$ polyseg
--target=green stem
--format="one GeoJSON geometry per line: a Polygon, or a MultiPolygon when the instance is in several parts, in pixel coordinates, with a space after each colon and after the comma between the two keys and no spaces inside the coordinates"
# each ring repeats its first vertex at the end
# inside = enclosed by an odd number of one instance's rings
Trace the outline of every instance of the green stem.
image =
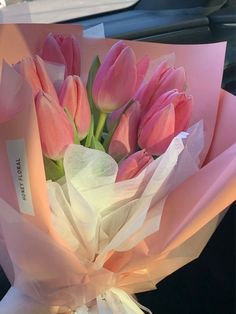
{"type": "Polygon", "coordinates": [[[98,123],[95,135],[95,137],[99,142],[102,134],[102,130],[103,131],[106,120],[107,114],[108,113],[100,112],[98,123]]]}
{"type": "Polygon", "coordinates": [[[88,134],[86,138],[85,144],[85,148],[86,147],[90,148],[91,147],[92,139],[94,135],[94,117],[92,116],[90,129],[88,134]]]}
{"type": "Polygon", "coordinates": [[[64,108],[64,109],[71,124],[73,129],[74,139],[74,143],[79,145],[80,144],[80,140],[78,134],[77,128],[73,117],[67,108],[64,108]]]}
{"type": "Polygon", "coordinates": [[[64,172],[64,170],[63,159],[57,159],[59,160],[55,160],[55,162],[59,169],[63,172],[64,172]]]}

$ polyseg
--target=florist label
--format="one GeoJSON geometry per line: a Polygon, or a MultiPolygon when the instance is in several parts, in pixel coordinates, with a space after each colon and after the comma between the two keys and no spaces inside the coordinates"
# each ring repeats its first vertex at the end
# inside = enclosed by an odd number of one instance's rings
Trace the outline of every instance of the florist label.
{"type": "Polygon", "coordinates": [[[28,169],[28,165],[26,152],[25,143],[24,139],[19,139],[15,140],[8,140],[6,143],[7,147],[7,151],[11,172],[14,184],[20,210],[23,214],[34,215],[34,211],[32,201],[28,169]]]}

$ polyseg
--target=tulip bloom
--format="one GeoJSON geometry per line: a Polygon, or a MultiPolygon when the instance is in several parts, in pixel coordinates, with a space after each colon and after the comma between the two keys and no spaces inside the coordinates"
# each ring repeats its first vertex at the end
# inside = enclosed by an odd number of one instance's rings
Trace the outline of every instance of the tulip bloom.
{"type": "Polygon", "coordinates": [[[182,67],[177,68],[177,69],[173,67],[169,67],[166,61],[161,62],[157,68],[149,82],[143,85],[139,90],[135,96],[135,99],[139,101],[144,111],[148,110],[157,100],[160,96],[166,92],[174,89],[178,89],[179,91],[183,91],[186,85],[186,81],[185,72],[182,67]]]}
{"type": "Polygon", "coordinates": [[[93,85],[93,98],[95,103],[99,110],[105,113],[111,112],[125,105],[134,95],[141,83],[146,73],[148,67],[149,61],[147,57],[144,57],[140,62],[136,64],[136,58],[132,49],[125,45],[124,41],[119,41],[111,48],[105,57],[104,61],[98,70],[93,85]]]}
{"type": "Polygon", "coordinates": [[[49,33],[44,42],[41,55],[43,59],[50,62],[57,63],[65,65],[65,79],[69,75],[80,75],[80,52],[78,43],[76,39],[73,35],[69,35],[55,34],[49,33]]]}
{"type": "Polygon", "coordinates": [[[86,90],[81,80],[78,76],[68,76],[64,82],[61,88],[59,95],[59,99],[60,103],[63,108],[67,108],[74,120],[75,124],[77,128],[79,139],[80,140],[84,139],[87,135],[90,127],[91,121],[91,113],[86,90]]]}
{"type": "Polygon", "coordinates": [[[137,137],[138,127],[140,120],[140,116],[141,112],[139,103],[135,102],[125,110],[121,116],[118,126],[116,128],[111,140],[108,151],[109,153],[114,159],[119,160],[123,158],[132,153],[134,153],[137,145],[137,137]]]}
{"type": "Polygon", "coordinates": [[[56,100],[58,100],[57,94],[52,82],[51,81],[49,77],[43,61],[38,55],[34,59],[30,57],[28,57],[19,62],[14,65],[13,66],[16,71],[24,78],[31,87],[32,89],[33,95],[34,97],[39,93],[37,92],[42,91],[50,95],[56,100]]]}
{"type": "Polygon", "coordinates": [[[120,162],[118,171],[116,179],[116,183],[117,182],[133,178],[138,175],[154,160],[153,157],[144,150],[141,150],[131,155],[126,159],[120,162]]]}
{"type": "Polygon", "coordinates": [[[42,148],[44,155],[51,159],[56,160],[63,158],[64,152],[68,145],[74,143],[74,138],[73,129],[69,121],[65,112],[61,106],[49,95],[43,92],[39,92],[36,98],[36,110],[41,142],[42,148]]]}
{"type": "Polygon", "coordinates": [[[179,133],[187,128],[191,117],[192,109],[192,98],[184,93],[180,93],[176,90],[171,90],[173,91],[168,92],[161,96],[158,100],[149,110],[143,117],[140,124],[139,128],[138,143],[140,147],[146,149],[149,154],[156,155],[160,155],[165,152],[173,138],[179,133]]]}
{"type": "Polygon", "coordinates": [[[108,130],[111,130],[114,125],[118,122],[123,112],[124,112],[127,107],[127,105],[126,105],[110,113],[107,120],[107,124],[108,130]]]}

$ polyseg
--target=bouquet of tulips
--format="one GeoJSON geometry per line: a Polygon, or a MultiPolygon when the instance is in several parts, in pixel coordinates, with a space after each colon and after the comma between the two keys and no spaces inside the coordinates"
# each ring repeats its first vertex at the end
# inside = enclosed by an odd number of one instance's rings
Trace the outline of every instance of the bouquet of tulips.
{"type": "Polygon", "coordinates": [[[21,44],[19,50],[9,57],[7,47],[3,52],[7,62],[3,61],[0,91],[0,169],[2,176],[0,186],[0,263],[12,284],[12,288],[0,303],[0,311],[4,314],[22,313],[26,314],[59,313],[141,313],[150,311],[142,306],[132,295],[138,292],[155,289],[156,283],[172,272],[198,256],[217,226],[220,213],[235,200],[236,156],[236,132],[233,117],[235,113],[234,96],[220,90],[225,48],[225,43],[212,45],[187,47],[118,41],[103,39],[89,39],[82,36],[81,29],[62,25],[4,25],[1,36],[13,34],[21,44]],[[24,35],[27,29],[34,33],[35,37],[30,40],[24,35]],[[205,73],[206,77],[199,80],[200,73],[205,73]],[[205,57],[207,66],[200,63],[205,57]],[[227,141],[221,137],[227,133],[227,141]],[[22,37],[26,40],[27,46],[23,44],[22,37]],[[213,50],[216,58],[213,63],[213,50]]]}
{"type": "Polygon", "coordinates": [[[180,67],[176,69],[165,61],[161,61],[157,66],[152,76],[148,81],[144,82],[145,75],[148,69],[149,61],[147,55],[137,63],[134,51],[121,40],[111,47],[104,59],[103,64],[97,56],[91,68],[87,84],[87,91],[79,75],[79,53],[73,37],[64,38],[59,35],[54,36],[50,33],[43,46],[42,57],[46,60],[59,63],[63,56],[63,49],[74,57],[66,56],[72,66],[65,63],[65,76],[57,93],[53,84],[48,76],[42,59],[38,55],[34,59],[30,58],[17,63],[14,67],[25,79],[31,85],[35,99],[36,109],[43,153],[46,157],[45,164],[49,179],[55,180],[64,175],[63,160],[66,149],[71,143],[80,144],[86,147],[106,152],[118,162],[118,170],[116,181],[130,179],[136,176],[143,170],[156,158],[165,152],[174,138],[182,131],[187,130],[191,116],[192,108],[192,97],[185,92],[186,81],[184,69],[180,67]],[[64,48],[65,44],[70,47],[64,48]]]}

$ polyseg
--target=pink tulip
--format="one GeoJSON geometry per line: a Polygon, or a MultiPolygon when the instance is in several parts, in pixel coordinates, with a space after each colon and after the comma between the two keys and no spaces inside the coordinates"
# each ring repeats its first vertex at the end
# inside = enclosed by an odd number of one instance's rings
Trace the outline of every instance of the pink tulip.
{"type": "Polygon", "coordinates": [[[113,127],[119,120],[122,114],[125,110],[127,106],[128,105],[126,105],[110,113],[107,119],[107,124],[108,130],[111,130],[113,127]]]}
{"type": "Polygon", "coordinates": [[[140,120],[140,107],[139,103],[135,102],[129,106],[124,112],[121,116],[119,123],[112,137],[109,147],[108,151],[111,156],[116,160],[120,160],[130,154],[135,152],[136,147],[137,143],[137,137],[138,127],[140,120]]]}
{"type": "MultiPolygon", "coordinates": [[[[138,89],[143,81],[149,65],[149,58],[146,56],[144,56],[137,64],[137,81],[135,90],[139,90],[138,89]]],[[[110,113],[108,119],[107,118],[107,123],[108,129],[111,129],[114,124],[119,120],[121,115],[125,110],[127,106],[127,104],[110,113]]]]}
{"type": "Polygon", "coordinates": [[[126,159],[120,162],[118,171],[116,179],[116,182],[127,180],[133,178],[138,175],[153,161],[153,157],[144,150],[141,150],[131,155],[126,159]]]}
{"type": "Polygon", "coordinates": [[[58,100],[57,94],[52,82],[51,81],[49,77],[43,61],[38,55],[34,59],[30,57],[28,57],[17,63],[18,64],[13,65],[14,68],[28,83],[31,86],[34,98],[38,93],[39,91],[43,91],[48,94],[52,96],[55,100],[58,100]]]}
{"type": "Polygon", "coordinates": [[[146,54],[139,62],[138,61],[136,65],[137,71],[137,79],[135,88],[135,92],[139,89],[144,79],[148,69],[150,61],[148,56],[146,54]]]}
{"type": "Polygon", "coordinates": [[[42,58],[47,61],[55,63],[64,64],[65,66],[65,78],[69,75],[80,75],[80,52],[78,42],[74,36],[72,35],[55,34],[49,33],[44,42],[42,50],[42,58]]]}
{"type": "Polygon", "coordinates": [[[157,100],[161,95],[170,90],[174,89],[178,89],[179,91],[183,91],[186,85],[186,81],[185,72],[182,67],[177,68],[177,69],[173,67],[169,67],[166,61],[161,62],[157,68],[149,82],[143,85],[138,91],[134,97],[139,101],[141,105],[143,110],[148,110],[157,100]]]}
{"type": "Polygon", "coordinates": [[[40,57],[36,55],[34,59],[38,76],[39,77],[42,88],[43,91],[51,96],[56,100],[58,100],[58,97],[55,89],[53,84],[48,75],[44,62],[40,57]]]}
{"type": "Polygon", "coordinates": [[[79,139],[80,140],[84,139],[87,135],[90,127],[91,121],[91,113],[86,90],[79,76],[68,76],[64,82],[62,86],[60,91],[59,96],[60,103],[63,108],[67,108],[70,113],[74,119],[77,128],[79,139]]]}
{"type": "Polygon", "coordinates": [[[135,55],[132,49],[125,45],[124,41],[119,41],[110,49],[105,58],[96,75],[93,86],[93,97],[96,105],[100,111],[107,113],[111,112],[125,105],[134,95],[141,83],[147,70],[149,61],[147,57],[144,57],[137,65],[135,55]]]}
{"type": "Polygon", "coordinates": [[[73,143],[74,139],[73,129],[68,119],[66,114],[61,106],[49,95],[43,92],[39,92],[36,98],[36,109],[42,148],[44,155],[51,159],[56,160],[63,158],[64,152],[68,145],[73,143]]]}
{"type": "Polygon", "coordinates": [[[149,110],[143,117],[140,123],[139,129],[138,142],[140,147],[146,149],[149,154],[156,155],[160,155],[165,152],[173,138],[180,132],[186,129],[190,120],[192,111],[192,98],[184,93],[180,93],[176,90],[173,90],[162,95],[152,106],[149,110]]]}

